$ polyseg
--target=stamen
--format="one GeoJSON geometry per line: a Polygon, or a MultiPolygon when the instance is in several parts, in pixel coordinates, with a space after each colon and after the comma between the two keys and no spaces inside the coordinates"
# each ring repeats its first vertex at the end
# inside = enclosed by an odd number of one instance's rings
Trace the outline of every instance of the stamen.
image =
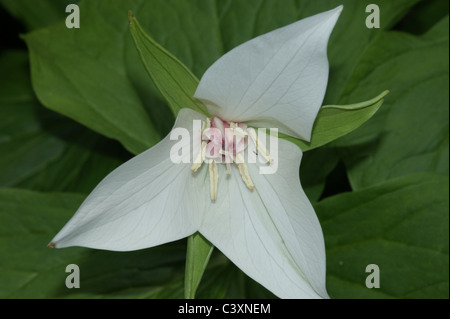
{"type": "MultiPolygon", "coordinates": [[[[194,161],[193,165],[191,167],[191,171],[195,173],[201,166],[203,163],[205,159],[205,154],[206,156],[205,150],[207,145],[207,141],[202,141],[201,147],[199,153],[194,161]]],[[[211,123],[209,118],[207,118],[202,124],[202,128],[200,134],[202,136],[205,130],[210,128],[211,127],[211,123]]]]}
{"type": "Polygon", "coordinates": [[[196,172],[206,160],[208,164],[210,188],[210,196],[212,201],[216,201],[218,189],[218,169],[217,160],[226,165],[227,174],[231,176],[231,163],[235,163],[239,170],[242,179],[246,186],[252,191],[255,187],[250,175],[244,157],[244,151],[247,146],[247,137],[250,135],[258,151],[271,164],[274,160],[270,155],[265,146],[258,138],[254,129],[248,128],[246,124],[241,122],[226,122],[216,116],[203,122],[201,131],[202,141],[200,151],[191,167],[192,172],[196,172]]]}
{"type": "Polygon", "coordinates": [[[263,142],[258,139],[256,132],[253,128],[248,128],[247,131],[249,135],[255,144],[258,151],[258,154],[262,154],[261,155],[264,159],[270,163],[273,163],[274,161],[273,157],[270,154],[266,148],[263,142]]]}
{"type": "Polygon", "coordinates": [[[205,151],[207,144],[207,142],[206,141],[202,141],[201,148],[199,153],[194,161],[193,165],[191,167],[191,171],[195,173],[201,166],[203,163],[205,159],[205,151]]]}
{"type": "Polygon", "coordinates": [[[225,124],[221,119],[217,117],[213,117],[212,120],[214,122],[210,123],[213,124],[212,127],[219,129],[222,135],[223,137],[225,133],[225,128],[224,124],[225,124]]]}
{"type": "Polygon", "coordinates": [[[209,166],[210,189],[210,191],[211,200],[214,201],[215,201],[217,197],[218,175],[218,168],[216,164],[215,160],[211,160],[209,166]]]}
{"type": "Polygon", "coordinates": [[[242,128],[238,127],[236,127],[233,131],[234,134],[239,137],[244,138],[248,136],[248,133],[243,130],[242,128]]]}
{"type": "Polygon", "coordinates": [[[239,164],[237,164],[241,176],[244,182],[249,189],[252,190],[254,189],[254,185],[250,176],[248,172],[248,168],[245,162],[239,164]]]}
{"type": "Polygon", "coordinates": [[[233,131],[233,135],[235,135],[239,137],[244,138],[248,136],[247,132],[236,123],[235,122],[231,122],[230,125],[230,127],[233,131]]]}
{"type": "Polygon", "coordinates": [[[237,164],[245,163],[245,160],[242,154],[238,153],[238,155],[237,153],[234,159],[234,162],[237,164]]]}

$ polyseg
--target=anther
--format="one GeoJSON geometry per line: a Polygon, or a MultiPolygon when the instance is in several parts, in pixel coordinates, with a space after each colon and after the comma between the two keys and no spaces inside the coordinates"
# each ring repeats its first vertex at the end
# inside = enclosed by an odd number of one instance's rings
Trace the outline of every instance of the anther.
{"type": "Polygon", "coordinates": [[[253,128],[248,128],[247,131],[249,135],[255,144],[259,154],[267,161],[270,163],[273,163],[274,161],[273,157],[270,154],[266,148],[263,142],[258,139],[256,132],[253,128]]]}
{"type": "Polygon", "coordinates": [[[242,163],[238,164],[237,164],[240,174],[244,182],[249,189],[252,190],[254,189],[254,185],[248,171],[248,168],[245,162],[242,163]]]}
{"type": "MultiPolygon", "coordinates": [[[[195,173],[201,166],[203,163],[205,159],[205,154],[206,156],[205,150],[207,145],[207,141],[202,141],[201,147],[199,153],[194,161],[192,166],[191,167],[191,171],[195,173]]],[[[209,118],[207,118],[202,124],[202,128],[200,134],[202,136],[205,130],[210,128],[211,127],[211,123],[209,118]]]]}
{"type": "Polygon", "coordinates": [[[210,188],[210,192],[211,200],[214,201],[216,200],[217,196],[218,176],[218,168],[216,163],[215,160],[211,160],[209,164],[209,170],[210,188]]]}
{"type": "Polygon", "coordinates": [[[202,141],[201,148],[199,153],[194,161],[193,165],[191,167],[191,171],[195,173],[201,166],[203,163],[205,159],[205,151],[207,144],[207,142],[206,141],[202,141]]]}

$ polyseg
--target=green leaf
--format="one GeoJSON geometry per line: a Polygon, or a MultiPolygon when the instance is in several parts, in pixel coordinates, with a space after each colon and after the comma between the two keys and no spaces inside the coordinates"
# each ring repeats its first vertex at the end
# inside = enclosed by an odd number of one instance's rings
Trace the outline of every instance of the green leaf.
{"type": "Polygon", "coordinates": [[[178,242],[154,248],[131,252],[112,252],[82,248],[50,249],[46,247],[51,239],[75,212],[85,197],[80,195],[59,193],[45,194],[15,189],[0,189],[0,255],[0,298],[156,298],[183,298],[183,281],[185,244],[178,242]],[[70,275],[64,271],[69,264],[77,264],[80,269],[80,289],[68,289],[65,285],[66,276],[70,275]]]}
{"type": "Polygon", "coordinates": [[[190,299],[194,299],[199,284],[202,278],[204,272],[208,264],[209,260],[214,248],[214,246],[205,239],[200,233],[196,233],[188,238],[187,247],[186,261],[185,280],[185,290],[184,294],[185,298],[190,299]]]}
{"type": "Polygon", "coordinates": [[[69,13],[65,13],[66,6],[70,4],[76,4],[78,0],[6,0],[0,0],[0,5],[1,5],[10,12],[9,13],[25,24],[28,30],[32,30],[51,25],[52,24],[64,19],[69,13]]]}
{"type": "Polygon", "coordinates": [[[367,125],[338,141],[336,145],[340,146],[348,170],[349,178],[354,189],[358,189],[379,183],[389,179],[417,172],[434,172],[448,174],[449,170],[449,106],[449,95],[448,91],[449,81],[449,66],[448,17],[422,37],[411,36],[403,33],[387,33],[379,36],[368,49],[356,69],[341,101],[345,103],[350,100],[356,100],[387,87],[392,91],[386,103],[367,125]]]}
{"type": "Polygon", "coordinates": [[[174,115],[176,116],[181,108],[187,107],[202,113],[207,113],[205,106],[199,101],[195,100],[193,97],[199,81],[186,66],[181,63],[178,59],[162,47],[146,34],[135,17],[129,11],[130,29],[131,33],[138,51],[147,71],[157,87],[166,100],[174,115]]]}
{"type": "Polygon", "coordinates": [[[328,105],[321,108],[316,118],[312,131],[311,142],[306,142],[280,133],[280,137],[281,137],[298,145],[303,151],[307,151],[319,147],[339,138],[353,131],[372,117],[382,105],[384,100],[383,98],[390,92],[388,91],[384,91],[376,97],[370,100],[356,104],[344,105],[328,105]]]}
{"type": "Polygon", "coordinates": [[[437,21],[439,21],[449,14],[449,1],[445,0],[430,0],[426,1],[420,1],[411,9],[409,13],[394,29],[415,34],[422,34],[427,31],[435,25],[437,21]]]}
{"type": "Polygon", "coordinates": [[[327,285],[330,296],[336,298],[448,298],[449,290],[449,181],[448,176],[428,174],[419,174],[402,177],[367,189],[339,195],[326,199],[315,205],[324,233],[327,252],[327,285]],[[364,271],[369,264],[377,264],[380,269],[380,288],[368,289],[365,284],[366,277],[370,274],[364,271]]]}
{"type": "Polygon", "coordinates": [[[0,161],[0,187],[20,187],[39,190],[90,192],[103,177],[122,162],[118,155],[125,152],[119,145],[90,131],[78,124],[56,113],[44,109],[38,102],[32,90],[29,76],[27,52],[22,51],[6,51],[0,55],[0,68],[5,72],[0,81],[0,148],[1,156],[0,161]],[[101,162],[100,167],[94,167],[97,162],[101,162]]]}
{"type": "Polygon", "coordinates": [[[33,85],[39,99],[46,107],[61,113],[108,137],[119,140],[127,149],[136,154],[141,152],[159,141],[160,137],[153,125],[129,79],[123,63],[115,63],[119,60],[124,60],[123,43],[115,41],[124,37],[127,31],[125,16],[122,23],[118,19],[112,23],[104,19],[97,19],[104,13],[97,13],[92,2],[84,2],[85,6],[79,6],[83,16],[83,26],[79,29],[67,29],[63,23],[28,34],[24,37],[30,50],[31,70],[33,85]],[[104,41],[100,40],[99,36],[103,36],[104,41]],[[81,43],[86,44],[84,50],[81,43]]]}
{"type": "Polygon", "coordinates": [[[326,181],[328,176],[335,168],[338,164],[340,159],[339,153],[335,148],[324,146],[304,153],[300,165],[300,179],[302,187],[309,200],[312,202],[318,201],[324,190],[326,181]]]}

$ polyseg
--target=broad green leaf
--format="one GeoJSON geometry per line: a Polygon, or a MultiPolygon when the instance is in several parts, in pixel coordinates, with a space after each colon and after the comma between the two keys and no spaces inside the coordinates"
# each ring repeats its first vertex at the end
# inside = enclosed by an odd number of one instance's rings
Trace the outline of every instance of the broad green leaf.
{"type": "Polygon", "coordinates": [[[188,238],[187,247],[186,262],[185,279],[185,283],[184,287],[185,291],[184,295],[186,299],[191,299],[195,298],[196,291],[201,280],[204,272],[207,266],[212,253],[214,248],[214,246],[205,239],[200,233],[196,233],[188,238]]]}
{"type": "Polygon", "coordinates": [[[406,15],[394,29],[414,34],[423,34],[435,25],[437,21],[439,21],[447,15],[449,14],[449,1],[445,0],[428,0],[426,1],[422,0],[415,5],[410,11],[407,16],[406,15]]]}
{"type": "Polygon", "coordinates": [[[151,298],[155,297],[182,298],[183,294],[182,285],[183,281],[185,244],[178,242],[155,248],[132,252],[111,252],[81,248],[51,249],[46,247],[49,241],[73,214],[84,198],[80,195],[58,193],[46,194],[14,189],[0,189],[0,251],[0,298],[151,298]],[[69,264],[77,264],[80,269],[80,289],[68,289],[65,285],[66,278],[69,274],[64,271],[69,264]]]}
{"type": "Polygon", "coordinates": [[[103,177],[123,161],[117,155],[125,152],[118,144],[94,133],[74,122],[56,113],[44,109],[38,102],[32,90],[29,76],[27,52],[22,51],[6,51],[0,55],[0,68],[5,72],[0,81],[0,152],[2,156],[0,160],[0,187],[20,187],[40,190],[90,192],[103,177]],[[102,163],[97,167],[96,163],[102,163]]]}
{"type": "Polygon", "coordinates": [[[19,20],[24,23],[28,30],[33,30],[50,25],[64,19],[69,13],[65,12],[66,5],[75,4],[79,1],[77,0],[5,0],[0,0],[0,4],[6,9],[15,17],[19,20]]]}
{"type": "Polygon", "coordinates": [[[331,298],[449,298],[449,181],[448,176],[429,174],[419,174],[406,176],[369,188],[328,198],[315,205],[324,233],[327,252],[327,286],[331,298]],[[380,288],[368,289],[365,284],[366,277],[371,273],[364,272],[368,264],[377,264],[380,270],[380,288]]]}
{"type": "Polygon", "coordinates": [[[449,22],[449,16],[447,13],[447,15],[434,25],[434,27],[430,29],[427,33],[423,34],[422,39],[427,40],[434,42],[439,41],[439,40],[444,41],[448,40],[449,32],[448,34],[449,22]]]}
{"type": "Polygon", "coordinates": [[[303,151],[307,151],[319,147],[339,138],[353,131],[372,117],[382,105],[384,100],[383,98],[389,93],[389,91],[385,91],[376,97],[368,101],[355,104],[345,105],[330,105],[324,106],[320,109],[313,127],[311,142],[306,142],[280,133],[281,137],[298,145],[303,151]]]}
{"type": "Polygon", "coordinates": [[[184,65],[175,57],[146,34],[135,17],[129,12],[130,30],[134,40],[137,49],[148,73],[153,80],[156,86],[165,98],[175,117],[181,108],[187,107],[202,113],[206,113],[206,107],[200,102],[193,98],[196,89],[198,84],[198,80],[185,65],[184,65]]]}
{"type": "Polygon", "coordinates": [[[368,49],[358,65],[340,102],[345,103],[379,91],[383,88],[388,88],[392,91],[382,109],[360,130],[337,141],[336,145],[341,146],[352,187],[358,189],[379,183],[392,178],[416,172],[428,171],[448,174],[449,164],[449,95],[448,91],[449,81],[449,66],[448,17],[427,34],[421,37],[392,32],[381,35],[368,49]]]}
{"type": "Polygon", "coordinates": [[[324,146],[304,153],[300,165],[300,180],[304,191],[310,201],[314,202],[318,201],[324,191],[326,179],[339,163],[340,157],[338,152],[335,148],[324,146]]]}
{"type": "Polygon", "coordinates": [[[123,22],[119,19],[113,22],[97,18],[105,14],[97,11],[96,7],[94,2],[84,2],[85,6],[80,6],[80,11],[83,15],[83,26],[79,29],[67,29],[63,23],[28,34],[24,37],[30,50],[31,69],[33,85],[39,99],[43,104],[51,109],[70,117],[105,136],[119,140],[127,149],[136,154],[141,152],[156,143],[160,138],[148,116],[135,90],[132,86],[123,63],[116,63],[124,60],[123,43],[117,39],[122,40],[128,30],[125,16],[123,22]]]}

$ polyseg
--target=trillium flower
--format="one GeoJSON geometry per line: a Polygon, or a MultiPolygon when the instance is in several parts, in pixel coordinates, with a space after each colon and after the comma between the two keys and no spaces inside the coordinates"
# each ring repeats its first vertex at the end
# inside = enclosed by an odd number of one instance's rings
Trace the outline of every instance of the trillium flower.
{"type": "Polygon", "coordinates": [[[175,140],[172,133],[156,145],[125,163],[107,176],[90,194],[73,217],[53,239],[51,245],[55,247],[79,246],[118,251],[126,251],[147,248],[184,238],[198,231],[245,273],[281,298],[328,298],[325,283],[325,251],[322,230],[313,208],[301,187],[299,169],[302,153],[297,146],[283,139],[277,140],[278,148],[274,156],[252,127],[277,128],[280,132],[309,141],[313,125],[323,100],[328,79],[327,42],[342,9],[342,5],[336,9],[318,14],[250,40],[227,53],[212,65],[203,76],[194,96],[204,103],[212,118],[189,109],[181,109],[173,129],[187,130],[193,135],[198,134],[201,144],[186,154],[172,154],[179,157],[176,164],[170,154],[175,149],[191,149],[191,138],[175,140]],[[260,154],[267,162],[246,162],[245,154],[260,154]],[[275,167],[273,174],[260,174],[260,167],[275,167]]]}

